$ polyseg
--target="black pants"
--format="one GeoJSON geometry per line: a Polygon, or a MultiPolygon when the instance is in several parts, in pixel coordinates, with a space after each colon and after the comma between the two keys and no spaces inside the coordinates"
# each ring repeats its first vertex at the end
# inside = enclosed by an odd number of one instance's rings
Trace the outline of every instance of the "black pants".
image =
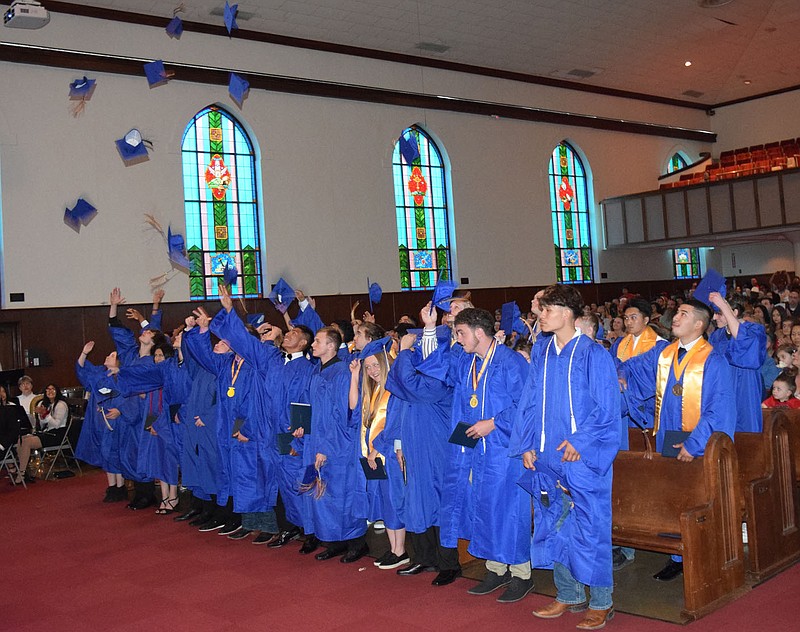
{"type": "Polygon", "coordinates": [[[300,527],[287,520],[285,506],[280,492],[278,492],[277,501],[275,508],[276,517],[280,532],[281,531],[291,531],[300,527]]]}
{"type": "Polygon", "coordinates": [[[408,533],[414,552],[414,562],[426,566],[435,566],[441,571],[454,570],[458,570],[460,567],[457,548],[449,548],[441,546],[439,535],[439,527],[432,526],[423,533],[408,533]]]}
{"type": "Polygon", "coordinates": [[[351,539],[343,541],[324,542],[326,548],[350,552],[356,552],[366,546],[366,542],[365,535],[364,535],[351,539]]]}

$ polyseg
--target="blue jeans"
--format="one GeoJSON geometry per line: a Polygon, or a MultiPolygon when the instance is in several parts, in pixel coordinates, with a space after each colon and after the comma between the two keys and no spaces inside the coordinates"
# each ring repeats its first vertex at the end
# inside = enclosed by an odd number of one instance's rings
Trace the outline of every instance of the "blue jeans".
{"type": "MultiPolygon", "coordinates": [[[[554,582],[557,588],[557,600],[562,603],[569,604],[581,604],[586,601],[585,586],[581,583],[574,579],[568,568],[558,562],[554,562],[554,582]]],[[[612,596],[613,586],[602,587],[590,586],[590,595],[589,608],[595,610],[604,610],[612,607],[612,596]]]]}
{"type": "Polygon", "coordinates": [[[274,534],[279,532],[276,515],[274,509],[271,509],[266,512],[246,513],[242,514],[242,528],[250,530],[257,530],[263,532],[274,534]]]}
{"type": "MultiPolygon", "coordinates": [[[[557,588],[557,600],[562,603],[569,604],[583,604],[586,600],[585,585],[577,581],[566,566],[558,562],[554,562],[554,582],[557,588]]],[[[613,586],[590,586],[590,595],[589,608],[595,610],[604,610],[610,608],[613,604],[612,598],[613,586]]],[[[562,492],[562,513],[556,525],[556,530],[560,530],[570,511],[572,501],[571,497],[562,492]]]]}

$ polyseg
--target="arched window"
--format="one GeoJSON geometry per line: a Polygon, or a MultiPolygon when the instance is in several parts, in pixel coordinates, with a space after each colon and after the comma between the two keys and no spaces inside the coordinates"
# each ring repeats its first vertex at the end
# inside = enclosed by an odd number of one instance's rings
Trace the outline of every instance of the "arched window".
{"type": "Polygon", "coordinates": [[[589,206],[590,202],[589,191],[591,186],[580,158],[575,151],[566,141],[562,141],[555,149],[551,157],[549,172],[553,234],[554,238],[557,279],[559,283],[591,283],[593,279],[592,252],[589,206]]]}
{"type": "Polygon", "coordinates": [[[680,170],[688,166],[689,163],[686,157],[680,152],[676,152],[672,156],[668,165],[667,172],[670,173],[680,170]]]}
{"type": "Polygon", "coordinates": [[[441,153],[431,138],[419,127],[413,126],[403,131],[395,146],[393,154],[393,173],[398,239],[401,286],[402,290],[419,290],[432,288],[438,279],[452,279],[452,263],[450,247],[450,212],[448,200],[447,173],[441,153]]]}
{"type": "Polygon", "coordinates": [[[232,295],[240,297],[259,297],[262,289],[258,210],[258,196],[254,147],[247,134],[237,120],[225,110],[216,106],[209,106],[196,114],[186,128],[181,145],[184,187],[187,255],[192,265],[190,273],[190,296],[193,301],[218,297],[217,283],[226,267],[234,266],[240,275],[232,287],[232,295]]]}
{"type": "Polygon", "coordinates": [[[700,259],[699,248],[677,248],[673,250],[673,260],[674,276],[675,280],[682,279],[701,278],[700,259]]]}

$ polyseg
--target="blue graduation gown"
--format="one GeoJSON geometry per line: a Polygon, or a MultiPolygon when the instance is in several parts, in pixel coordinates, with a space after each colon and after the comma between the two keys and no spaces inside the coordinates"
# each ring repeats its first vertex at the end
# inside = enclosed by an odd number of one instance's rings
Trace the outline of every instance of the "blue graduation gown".
{"type": "MultiPolygon", "coordinates": [[[[291,403],[309,403],[309,386],[315,365],[305,357],[296,358],[285,364],[279,352],[275,348],[274,359],[276,365],[269,382],[271,391],[270,410],[272,425],[276,432],[288,432],[290,428],[291,403]]],[[[278,455],[278,489],[284,504],[287,521],[297,526],[303,526],[303,500],[298,490],[303,476],[303,454],[306,438],[295,439],[291,443],[297,455],[278,455]]]]}
{"type": "Polygon", "coordinates": [[[577,581],[590,586],[612,586],[611,521],[612,464],[619,448],[620,409],[618,380],[612,359],[603,347],[582,335],[572,339],[557,355],[553,336],[539,337],[532,351],[530,367],[519,409],[519,416],[510,444],[510,453],[515,456],[534,449],[541,471],[551,471],[569,491],[574,504],[558,533],[554,527],[561,510],[561,492],[555,488],[555,481],[544,479],[540,488],[548,493],[550,507],[544,507],[538,494],[534,493],[534,540],[531,549],[533,567],[548,568],[556,561],[567,567],[577,581]],[[556,449],[566,439],[581,455],[576,462],[562,462],[563,452],[556,449]],[[570,413],[570,383],[572,387],[572,406],[575,424],[574,433],[570,413]]]}
{"type": "Polygon", "coordinates": [[[240,513],[265,512],[275,506],[277,499],[277,448],[274,429],[271,425],[268,381],[270,361],[265,350],[275,346],[271,343],[262,343],[248,332],[244,324],[235,311],[228,312],[222,309],[210,323],[210,330],[222,339],[227,340],[233,350],[245,360],[234,385],[235,393],[233,397],[228,396],[228,388],[231,384],[231,361],[227,360],[217,373],[220,392],[218,407],[221,414],[220,420],[230,446],[230,491],[234,499],[234,510],[240,513]],[[240,431],[250,441],[242,442],[231,436],[235,419],[245,419],[240,431]]]}
{"type": "Polygon", "coordinates": [[[292,326],[305,325],[315,334],[320,329],[324,327],[324,323],[317,313],[314,308],[308,305],[305,310],[301,310],[295,319],[291,321],[292,326]]]}
{"type": "Polygon", "coordinates": [[[730,365],[737,412],[736,432],[762,432],[762,418],[761,405],[763,390],[761,371],[766,355],[766,335],[764,327],[756,323],[742,322],[739,326],[737,338],[729,337],[725,329],[718,329],[710,335],[709,340],[715,351],[723,355],[730,365]]]}
{"type": "Polygon", "coordinates": [[[483,419],[494,418],[495,429],[472,449],[452,444],[448,446],[449,453],[442,497],[440,540],[443,547],[455,548],[459,538],[470,540],[468,551],[474,556],[508,564],[526,563],[530,559],[531,513],[530,497],[516,484],[523,472],[522,460],[509,458],[509,443],[528,364],[521,355],[502,345],[497,345],[491,362],[478,389],[479,404],[475,409],[469,405],[472,389],[470,368],[474,357],[480,372],[481,362],[474,354],[460,353],[450,375],[454,391],[450,431],[460,422],[471,424],[483,419]]]}
{"type": "MultiPolygon", "coordinates": [[[[694,457],[702,456],[711,434],[716,431],[725,432],[733,439],[736,425],[736,405],[732,387],[732,379],[730,366],[723,356],[715,350],[709,354],[704,365],[700,420],[685,442],[684,447],[694,457]]],[[[659,351],[654,348],[646,353],[631,359],[621,366],[630,391],[638,398],[655,397],[656,381],[659,351]]],[[[659,430],[656,436],[656,445],[658,452],[662,449],[665,430],[682,430],[682,396],[673,394],[673,387],[676,382],[673,371],[670,370],[662,400],[659,430]]]]}
{"type": "MultiPolygon", "coordinates": [[[[139,450],[144,435],[142,424],[145,402],[143,398],[138,397],[134,398],[138,408],[135,414],[122,416],[116,426],[121,433],[120,440],[120,461],[122,472],[125,478],[140,482],[152,482],[152,477],[148,476],[140,467],[139,450]]],[[[154,364],[151,356],[139,356],[139,347],[133,332],[125,327],[110,325],[108,331],[115,345],[121,367],[143,364],[154,364]]],[[[116,388],[115,383],[108,382],[108,388],[116,388]]]]}
{"type": "Polygon", "coordinates": [[[313,533],[321,540],[328,542],[347,540],[362,536],[366,531],[367,498],[365,488],[358,483],[363,479],[363,472],[357,459],[359,434],[358,429],[359,420],[350,414],[348,399],[350,380],[350,372],[347,364],[338,361],[323,368],[320,364],[316,364],[310,380],[309,399],[312,407],[311,434],[307,436],[303,451],[303,465],[308,466],[314,464],[318,452],[327,456],[327,460],[320,473],[321,478],[327,483],[327,488],[322,498],[313,498],[312,494],[304,494],[304,526],[306,533],[313,533]]]}
{"type": "Polygon", "coordinates": [[[87,404],[85,417],[76,449],[76,455],[79,459],[101,468],[108,473],[122,474],[120,451],[124,434],[125,418],[138,416],[139,405],[135,398],[124,397],[118,394],[111,397],[100,394],[96,389],[101,382],[105,384],[107,369],[103,366],[98,366],[86,361],[83,367],[76,363],[75,370],[80,383],[90,395],[87,404]],[[113,430],[109,430],[98,407],[102,407],[106,411],[114,407],[120,411],[120,416],[115,420],[108,420],[113,430]]]}
{"type": "Polygon", "coordinates": [[[423,533],[432,526],[439,525],[442,490],[448,452],[453,389],[444,381],[426,374],[427,365],[419,348],[399,352],[387,378],[386,388],[391,394],[384,431],[379,436],[376,446],[382,454],[391,454],[396,463],[393,441],[400,439],[406,466],[406,483],[389,485],[393,504],[407,529],[414,533],[423,533]]]}
{"type": "Polygon", "coordinates": [[[202,368],[188,348],[183,349],[184,364],[191,377],[191,387],[186,402],[181,411],[184,432],[183,447],[180,460],[182,484],[192,491],[193,495],[204,500],[210,500],[212,495],[217,493],[217,463],[219,458],[217,448],[217,391],[216,376],[202,368]],[[199,427],[195,423],[198,416],[204,425],[199,427]]]}

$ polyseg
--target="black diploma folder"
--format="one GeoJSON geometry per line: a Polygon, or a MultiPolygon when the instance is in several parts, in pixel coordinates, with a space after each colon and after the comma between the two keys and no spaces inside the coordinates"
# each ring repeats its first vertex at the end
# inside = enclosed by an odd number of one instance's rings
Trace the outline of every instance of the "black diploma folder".
{"type": "Polygon", "coordinates": [[[290,423],[291,421],[290,431],[294,431],[301,427],[304,429],[304,434],[306,435],[311,434],[311,405],[302,403],[292,402],[290,405],[290,423]]]}
{"type": "Polygon", "coordinates": [[[361,457],[360,462],[366,478],[368,480],[379,480],[388,478],[382,459],[377,456],[375,460],[377,467],[375,470],[371,468],[366,457],[361,457]]]}
{"type": "Polygon", "coordinates": [[[474,448],[478,442],[478,438],[472,438],[466,435],[466,431],[473,425],[465,422],[459,422],[450,437],[448,442],[470,448],[474,448]]]}
{"type": "Polygon", "coordinates": [[[277,433],[277,441],[278,451],[280,455],[290,455],[292,448],[292,441],[294,437],[292,433],[277,433]]]}
{"type": "Polygon", "coordinates": [[[676,458],[680,452],[680,448],[674,448],[673,445],[682,443],[690,436],[691,432],[677,431],[665,431],[664,440],[661,453],[662,456],[670,458],[676,458]]]}

